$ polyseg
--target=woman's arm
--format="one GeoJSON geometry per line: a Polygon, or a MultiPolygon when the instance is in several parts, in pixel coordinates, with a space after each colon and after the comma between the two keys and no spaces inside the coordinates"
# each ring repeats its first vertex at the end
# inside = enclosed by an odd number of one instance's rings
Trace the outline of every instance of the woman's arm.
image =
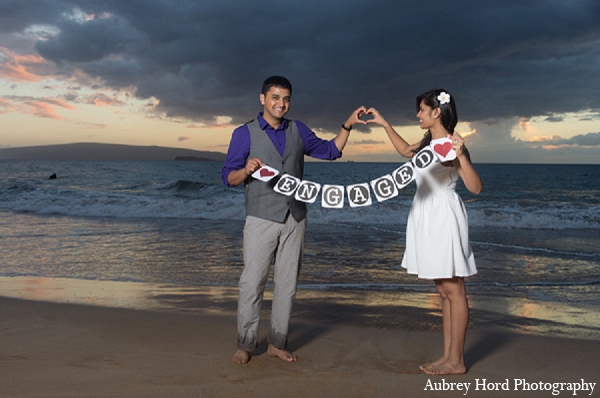
{"type": "Polygon", "coordinates": [[[412,158],[414,154],[414,150],[418,148],[419,143],[414,144],[410,144],[401,137],[395,130],[383,117],[375,108],[371,108],[365,113],[372,115],[373,119],[370,120],[366,123],[374,123],[382,126],[389,138],[392,144],[399,154],[407,158],[412,158]]]}
{"type": "Polygon", "coordinates": [[[471,163],[469,152],[464,144],[464,139],[456,132],[449,137],[452,139],[453,149],[455,150],[457,157],[453,162],[457,170],[467,189],[474,194],[479,194],[482,190],[482,181],[479,175],[471,163]]]}

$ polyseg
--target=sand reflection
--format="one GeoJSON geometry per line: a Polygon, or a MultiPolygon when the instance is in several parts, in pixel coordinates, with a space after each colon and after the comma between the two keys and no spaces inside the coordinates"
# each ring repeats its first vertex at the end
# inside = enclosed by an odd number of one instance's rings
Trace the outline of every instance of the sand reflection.
{"type": "MultiPolygon", "coordinates": [[[[197,313],[233,316],[236,312],[237,302],[237,287],[192,286],[130,282],[80,280],[76,279],[35,277],[0,277],[0,295],[7,297],[43,301],[145,310],[197,313]]],[[[421,331],[435,331],[441,329],[441,310],[439,298],[434,292],[410,292],[399,290],[378,291],[354,289],[325,289],[319,290],[299,289],[292,318],[321,323],[421,331]]],[[[470,328],[477,331],[496,330],[513,331],[530,334],[547,334],[555,336],[594,339],[600,339],[600,316],[594,309],[562,303],[536,301],[524,298],[512,298],[473,294],[469,298],[471,310],[470,328]]],[[[269,316],[272,293],[268,288],[263,305],[263,316],[269,316]]]]}

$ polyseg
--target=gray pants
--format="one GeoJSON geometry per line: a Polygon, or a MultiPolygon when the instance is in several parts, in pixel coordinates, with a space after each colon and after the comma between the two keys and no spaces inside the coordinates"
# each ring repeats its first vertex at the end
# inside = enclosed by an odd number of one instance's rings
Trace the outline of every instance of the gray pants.
{"type": "Polygon", "coordinates": [[[296,291],[297,280],[301,265],[306,224],[306,219],[298,222],[289,214],[284,223],[279,223],[247,215],[244,231],[244,268],[239,283],[238,313],[237,320],[238,333],[237,338],[237,345],[239,349],[249,352],[254,351],[258,344],[258,330],[261,305],[271,263],[275,260],[274,265],[273,283],[274,287],[271,316],[269,342],[279,349],[284,349],[287,343],[288,327],[291,310],[296,291]]]}

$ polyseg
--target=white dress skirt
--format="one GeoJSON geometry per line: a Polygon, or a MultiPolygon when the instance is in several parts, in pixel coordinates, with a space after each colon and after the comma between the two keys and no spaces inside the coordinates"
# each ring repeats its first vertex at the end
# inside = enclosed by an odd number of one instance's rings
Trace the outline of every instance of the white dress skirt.
{"type": "Polygon", "coordinates": [[[424,279],[442,279],[456,277],[467,277],[477,273],[474,256],[469,241],[468,218],[463,202],[455,191],[455,187],[459,177],[457,170],[452,166],[445,166],[436,159],[424,168],[415,167],[414,172],[417,188],[408,217],[406,233],[406,247],[401,265],[411,274],[415,274],[424,279]]]}

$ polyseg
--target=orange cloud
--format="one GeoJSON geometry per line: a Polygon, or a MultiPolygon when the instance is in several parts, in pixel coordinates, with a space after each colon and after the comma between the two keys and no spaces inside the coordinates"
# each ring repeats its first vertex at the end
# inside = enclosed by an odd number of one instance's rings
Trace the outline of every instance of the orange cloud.
{"type": "Polygon", "coordinates": [[[120,100],[115,97],[111,97],[103,93],[95,93],[94,95],[89,97],[87,100],[88,103],[98,106],[107,106],[111,105],[116,106],[120,106],[124,105],[124,102],[120,100]]]}
{"type": "Polygon", "coordinates": [[[55,112],[56,107],[61,107],[70,110],[76,109],[76,107],[62,100],[53,98],[18,97],[12,97],[8,98],[0,99],[0,105],[9,109],[3,113],[15,111],[40,117],[58,120],[63,120],[63,117],[59,115],[55,112]]]}
{"type": "Polygon", "coordinates": [[[523,118],[519,120],[518,124],[521,129],[525,132],[528,133],[537,132],[538,130],[534,127],[532,127],[527,119],[523,118]]]}
{"type": "Polygon", "coordinates": [[[3,98],[0,98],[0,114],[12,112],[12,105],[10,101],[3,98]]]}
{"type": "Polygon", "coordinates": [[[0,78],[5,78],[9,80],[21,82],[31,82],[43,80],[49,76],[53,71],[53,67],[40,56],[36,54],[22,55],[15,53],[4,47],[0,47],[0,78]]]}
{"type": "Polygon", "coordinates": [[[561,136],[555,135],[550,137],[546,136],[539,136],[533,137],[528,140],[530,142],[542,142],[551,141],[562,140],[561,136]]]}
{"type": "Polygon", "coordinates": [[[565,148],[573,148],[578,147],[578,145],[570,144],[564,144],[560,145],[543,145],[540,147],[544,149],[550,151],[565,148]]]}

